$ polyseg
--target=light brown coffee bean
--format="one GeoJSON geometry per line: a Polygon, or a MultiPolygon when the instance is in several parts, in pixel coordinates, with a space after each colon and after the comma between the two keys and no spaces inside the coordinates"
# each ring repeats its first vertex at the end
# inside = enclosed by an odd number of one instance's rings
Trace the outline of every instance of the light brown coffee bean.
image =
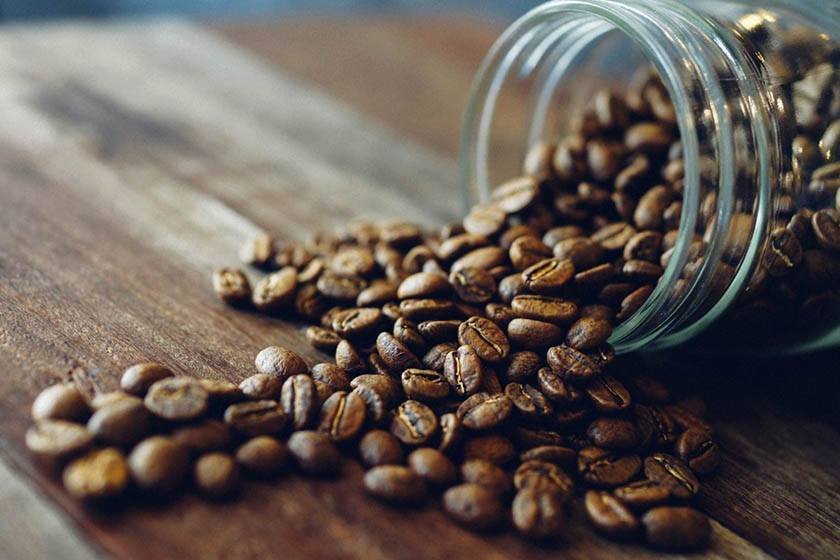
{"type": "Polygon", "coordinates": [[[245,264],[257,267],[265,267],[274,262],[275,251],[273,238],[268,233],[262,233],[246,241],[241,247],[238,254],[241,261],[245,264]]]}
{"type": "Polygon", "coordinates": [[[494,363],[505,359],[510,351],[510,344],[506,335],[497,325],[488,319],[481,317],[474,316],[461,323],[458,334],[460,344],[472,347],[481,359],[489,363],[494,363]]]}
{"type": "Polygon", "coordinates": [[[620,500],[629,507],[636,510],[646,510],[652,507],[664,504],[671,499],[671,492],[669,487],[652,480],[640,480],[615,489],[613,493],[620,500]]]}
{"type": "Polygon", "coordinates": [[[528,295],[522,294],[513,298],[511,302],[511,308],[517,316],[525,318],[548,322],[560,325],[567,325],[577,318],[579,311],[578,305],[573,302],[554,297],[535,295],[528,295]]]}
{"type": "Polygon", "coordinates": [[[449,516],[459,523],[473,530],[489,530],[499,525],[504,517],[503,507],[498,495],[484,486],[472,483],[465,483],[451,488],[444,493],[443,501],[445,510],[449,516]]]}
{"type": "Polygon", "coordinates": [[[513,405],[509,398],[503,394],[496,394],[492,395],[485,392],[480,392],[469,397],[460,404],[457,410],[457,414],[465,427],[475,430],[484,430],[492,428],[504,422],[510,415],[513,409],[513,405]]]}
{"type": "Polygon", "coordinates": [[[455,305],[451,300],[429,299],[408,299],[400,302],[399,307],[400,315],[412,321],[420,321],[440,319],[449,319],[457,314],[457,309],[455,305]]]}
{"type": "Polygon", "coordinates": [[[309,369],[306,363],[300,355],[288,349],[275,346],[269,346],[258,353],[255,360],[256,368],[258,372],[280,377],[284,380],[292,375],[307,374],[309,369]]]}
{"type": "Polygon", "coordinates": [[[151,426],[151,416],[142,402],[126,399],[116,401],[97,410],[89,419],[87,425],[87,430],[91,433],[100,441],[114,445],[132,445],[141,439],[148,433],[151,426]]]}
{"type": "Polygon", "coordinates": [[[365,336],[377,331],[382,326],[383,318],[381,310],[374,307],[359,307],[347,309],[335,314],[332,321],[331,327],[340,337],[354,339],[365,336]]]}
{"type": "Polygon", "coordinates": [[[293,301],[297,284],[297,268],[287,266],[276,272],[270,273],[257,282],[253,289],[252,301],[256,309],[265,313],[277,313],[289,306],[293,301]]]}
{"type": "Polygon", "coordinates": [[[275,475],[286,470],[290,461],[290,453],[283,443],[273,437],[264,435],[252,438],[241,445],[237,450],[235,456],[237,464],[246,471],[259,476],[270,476],[275,475]]]}
{"type": "Polygon", "coordinates": [[[707,545],[711,535],[711,526],[707,517],[696,510],[686,507],[677,507],[661,506],[648,511],[641,520],[645,530],[645,536],[647,543],[657,548],[668,550],[695,550],[702,549],[707,545]]]}
{"type": "Polygon", "coordinates": [[[142,403],[142,399],[119,390],[96,394],[90,401],[90,408],[94,411],[109,405],[120,400],[129,400],[142,403]]]}
{"type": "Polygon", "coordinates": [[[403,450],[399,440],[395,436],[388,432],[383,430],[370,430],[361,439],[359,445],[359,455],[363,464],[368,467],[390,464],[401,464],[403,461],[403,450]]]}
{"type": "Polygon", "coordinates": [[[323,476],[335,475],[340,470],[342,460],[340,452],[328,434],[321,432],[305,430],[293,432],[287,443],[288,449],[300,469],[307,474],[323,476]]]}
{"type": "Polygon", "coordinates": [[[50,463],[61,461],[87,450],[92,444],[95,436],[82,425],[63,420],[42,419],[36,422],[34,426],[30,427],[25,434],[25,443],[30,452],[40,460],[50,463]]]}
{"type": "Polygon", "coordinates": [[[637,233],[633,227],[624,222],[617,222],[604,226],[591,235],[591,239],[599,244],[605,251],[612,252],[622,251],[631,238],[637,233]]]}
{"type": "Polygon", "coordinates": [[[213,289],[217,297],[229,305],[244,305],[250,303],[252,295],[252,291],[251,286],[244,272],[238,269],[228,268],[221,268],[214,271],[212,275],[212,283],[213,289]]]}
{"type": "Polygon", "coordinates": [[[504,393],[511,401],[514,408],[514,413],[524,419],[533,420],[544,420],[550,417],[553,413],[553,408],[551,404],[544,394],[537,389],[528,384],[510,383],[505,386],[504,393]]]}
{"type": "Polygon", "coordinates": [[[342,442],[356,437],[363,427],[366,416],[366,403],[357,392],[338,391],[332,394],[323,404],[320,411],[319,430],[328,434],[335,442],[342,442]]]}
{"type": "Polygon", "coordinates": [[[415,400],[407,400],[399,405],[395,410],[391,426],[391,431],[403,444],[416,446],[424,444],[430,441],[437,431],[438,425],[437,416],[429,407],[415,400]]]}
{"type": "Polygon", "coordinates": [[[36,421],[44,419],[61,420],[85,420],[91,412],[83,396],[73,384],[59,384],[45,388],[34,400],[31,409],[32,418],[36,421]]]}
{"type": "Polygon", "coordinates": [[[397,373],[410,368],[419,368],[421,365],[420,361],[415,354],[390,333],[384,332],[380,332],[376,339],[376,348],[379,355],[389,370],[397,373]]]}
{"type": "Polygon", "coordinates": [[[313,380],[320,381],[326,384],[337,391],[345,391],[350,387],[349,382],[349,377],[346,371],[338,365],[326,362],[313,365],[311,372],[311,376],[313,380]]]}
{"type": "Polygon", "coordinates": [[[295,375],[287,379],[283,384],[280,397],[280,403],[283,409],[289,417],[293,429],[300,430],[312,424],[318,412],[320,399],[313,379],[305,375],[295,375]]]}
{"type": "Polygon", "coordinates": [[[485,303],[492,299],[497,287],[495,279],[486,270],[475,267],[465,267],[457,271],[453,271],[449,276],[449,281],[455,294],[463,301],[469,303],[485,303]]]}
{"type": "Polygon", "coordinates": [[[513,481],[517,490],[529,489],[556,494],[565,501],[573,496],[574,490],[574,484],[571,478],[555,464],[538,460],[530,460],[519,465],[514,474],[513,481]]]}
{"type": "Polygon", "coordinates": [[[209,394],[197,380],[185,377],[166,378],[152,384],[145,397],[144,402],[147,409],[157,416],[167,420],[180,421],[195,419],[204,414],[207,409],[209,400],[209,394]]]}
{"type": "Polygon", "coordinates": [[[128,458],[128,465],[132,480],[139,489],[163,494],[172,492],[180,485],[189,467],[189,456],[187,450],[170,438],[161,436],[152,436],[142,441],[134,447],[128,458]]]}
{"type": "Polygon", "coordinates": [[[652,231],[648,230],[639,232],[629,239],[623,250],[623,256],[625,260],[643,260],[656,263],[658,262],[662,252],[663,235],[656,231],[652,231]]]}
{"type": "Polygon", "coordinates": [[[205,454],[198,458],[193,468],[193,475],[196,487],[204,494],[213,498],[222,498],[232,494],[238,489],[239,478],[238,467],[233,457],[225,453],[214,452],[205,454]]]}
{"type": "Polygon", "coordinates": [[[316,283],[317,290],[323,295],[334,300],[345,302],[355,302],[362,291],[369,285],[365,279],[358,276],[342,276],[330,271],[325,271],[318,279],[316,283]]]}
{"type": "Polygon", "coordinates": [[[612,539],[625,539],[633,537],[639,532],[641,525],[638,518],[619,500],[613,495],[603,491],[590,491],[585,494],[585,506],[588,518],[595,529],[600,533],[612,539]]]}
{"type": "Polygon", "coordinates": [[[422,401],[433,401],[442,399],[448,396],[450,391],[450,386],[444,375],[433,370],[427,370],[415,368],[410,368],[403,371],[401,378],[403,390],[407,398],[422,401]]]}
{"type": "MultiPolygon", "coordinates": [[[[350,375],[357,375],[367,371],[367,366],[362,357],[353,345],[348,340],[341,340],[337,346],[335,352],[335,361],[336,365],[350,375]]],[[[299,373],[308,373],[308,367],[307,370],[299,373]]]]}
{"type": "Polygon", "coordinates": [[[447,278],[444,274],[419,272],[407,277],[399,286],[397,293],[398,299],[418,299],[444,297],[450,294],[451,287],[447,278]]]}
{"type": "Polygon", "coordinates": [[[543,349],[562,342],[565,333],[563,329],[552,323],[532,319],[522,318],[515,318],[508,324],[507,331],[508,339],[514,344],[523,348],[537,350],[543,349]]]}
{"type": "Polygon", "coordinates": [[[598,243],[586,237],[580,237],[571,238],[558,242],[553,248],[553,253],[556,258],[563,259],[568,259],[573,262],[575,270],[585,270],[603,263],[604,251],[598,243]]]}
{"type": "Polygon", "coordinates": [[[258,373],[245,379],[240,383],[239,388],[248,398],[256,400],[270,399],[275,400],[279,399],[283,382],[280,378],[266,374],[258,373]]]}
{"type": "Polygon", "coordinates": [[[99,500],[118,496],[125,490],[129,482],[129,470],[124,455],[116,448],[93,449],[75,459],[66,466],[62,476],[64,487],[71,496],[77,499],[88,500],[99,500]]]}
{"type": "Polygon", "coordinates": [[[509,215],[523,210],[532,204],[536,199],[539,192],[539,185],[537,181],[533,176],[525,176],[512,179],[494,188],[491,194],[491,201],[493,205],[509,215]]]}
{"type": "Polygon", "coordinates": [[[371,468],[364,476],[363,483],[366,492],[372,496],[381,500],[402,505],[417,505],[425,499],[427,492],[427,488],[423,478],[408,467],[397,465],[382,465],[371,468]]]}
{"type": "Polygon", "coordinates": [[[289,417],[278,403],[272,399],[235,404],[230,406],[224,411],[224,420],[227,425],[240,434],[250,437],[275,434],[283,430],[288,422],[289,417]]]}
{"type": "Polygon", "coordinates": [[[544,295],[553,295],[560,291],[563,287],[574,275],[574,266],[571,260],[565,259],[552,258],[541,261],[524,270],[522,274],[524,285],[527,289],[534,293],[544,295]]]}
{"type": "Polygon", "coordinates": [[[554,493],[529,488],[518,491],[512,503],[512,516],[513,522],[519,533],[529,538],[538,539],[544,539],[556,537],[560,534],[565,525],[565,515],[563,507],[563,501],[554,493]]]}
{"type": "Polygon", "coordinates": [[[506,216],[505,211],[494,205],[477,205],[472,208],[463,221],[463,226],[467,233],[479,236],[489,237],[499,232],[505,222],[506,216]]]}
{"type": "Polygon", "coordinates": [[[502,466],[506,465],[515,459],[516,455],[514,446],[510,439],[501,434],[489,434],[472,437],[465,442],[463,448],[463,456],[464,460],[479,459],[485,460],[497,465],[502,466]]]}
{"type": "Polygon", "coordinates": [[[136,364],[128,368],[123,372],[120,382],[121,389],[127,393],[139,396],[144,396],[152,384],[162,379],[173,376],[172,370],[158,363],[149,362],[136,364]]]}
{"type": "Polygon", "coordinates": [[[581,351],[591,350],[600,346],[606,342],[612,332],[612,325],[607,321],[602,319],[590,317],[582,317],[573,323],[570,327],[565,339],[565,345],[581,351]]]}

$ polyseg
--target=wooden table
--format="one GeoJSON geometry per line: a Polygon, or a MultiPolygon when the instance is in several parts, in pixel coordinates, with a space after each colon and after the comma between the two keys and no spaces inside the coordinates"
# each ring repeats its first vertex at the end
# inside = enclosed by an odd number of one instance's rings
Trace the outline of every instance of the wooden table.
{"type": "MultiPolygon", "coordinates": [[[[362,497],[359,467],[351,463],[340,481],[313,481],[293,475],[274,483],[248,483],[238,501],[211,504],[191,494],[173,503],[105,511],[86,508],[65,496],[53,475],[35,466],[22,444],[30,402],[40,389],[60,379],[73,379],[87,391],[113,389],[122,367],[139,360],[160,360],[193,375],[239,380],[252,372],[254,352],[269,344],[286,345],[321,360],[305,343],[300,326],[227,309],[209,292],[209,273],[217,265],[235,263],[239,243],[264,227],[288,239],[304,236],[313,228],[338,226],[355,217],[406,217],[434,225],[453,219],[460,210],[454,188],[456,139],[470,78],[498,29],[478,21],[441,19],[352,22],[296,21],[215,28],[171,21],[136,24],[68,24],[0,29],[0,558],[78,558],[101,555],[137,558],[483,558],[648,558],[656,555],[636,545],[620,546],[598,538],[575,515],[565,540],[550,546],[531,546],[509,532],[479,537],[450,524],[436,507],[402,514],[362,497]]],[[[840,554],[840,485],[838,355],[771,363],[708,364],[696,359],[659,364],[705,395],[719,424],[724,460],[719,475],[705,486],[700,503],[715,521],[712,558],[837,558],[840,554]]]]}

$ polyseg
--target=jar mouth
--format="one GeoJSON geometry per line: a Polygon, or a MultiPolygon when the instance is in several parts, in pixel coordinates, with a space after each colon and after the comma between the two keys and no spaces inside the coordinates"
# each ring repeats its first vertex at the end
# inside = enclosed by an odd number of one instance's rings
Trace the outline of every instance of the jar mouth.
{"type": "MultiPolygon", "coordinates": [[[[685,181],[681,219],[674,252],[648,300],[631,316],[616,327],[610,341],[619,352],[672,346],[696,335],[716,320],[744,288],[752,273],[751,266],[738,266],[725,291],[711,299],[710,284],[724,250],[736,203],[736,150],[729,105],[708,52],[709,42],[693,42],[691,33],[679,33],[686,28],[712,38],[716,58],[723,54],[741,89],[743,99],[754,101],[747,110],[760,112],[759,92],[750,84],[745,62],[713,25],[686,6],[669,0],[624,0],[556,0],[535,8],[508,28],[491,49],[475,81],[462,137],[462,186],[477,190],[482,201],[488,197],[491,185],[486,172],[489,130],[501,84],[520,56],[529,64],[543,54],[539,41],[563,43],[563,51],[540,82],[542,91],[532,101],[532,122],[526,144],[532,146],[542,138],[545,107],[570,64],[580,54],[614,31],[629,37],[658,74],[671,97],[684,152],[685,181]],[[704,263],[692,274],[687,289],[678,290],[697,228],[701,205],[701,133],[697,118],[706,118],[704,137],[713,136],[717,157],[717,201],[704,263]],[[701,87],[704,111],[698,114],[698,105],[685,83],[688,75],[701,87]],[[552,34],[541,37],[536,33],[540,26],[552,26],[552,34]]],[[[756,223],[739,264],[753,263],[761,247],[762,235],[755,233],[767,230],[770,219],[770,134],[764,120],[752,114],[750,133],[759,164],[756,192],[749,195],[756,223]]]]}

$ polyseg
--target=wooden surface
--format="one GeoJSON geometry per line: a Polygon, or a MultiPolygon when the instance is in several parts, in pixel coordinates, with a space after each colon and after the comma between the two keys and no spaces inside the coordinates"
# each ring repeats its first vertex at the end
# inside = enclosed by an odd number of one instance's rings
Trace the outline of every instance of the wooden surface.
{"type": "MultiPolygon", "coordinates": [[[[218,505],[188,494],[180,501],[107,511],[85,508],[66,497],[52,475],[35,466],[22,445],[30,401],[40,389],[58,379],[73,379],[89,390],[114,388],[119,370],[136,360],[161,360],[186,373],[237,380],[251,374],[254,352],[271,343],[299,349],[313,361],[321,358],[305,345],[300,326],[226,309],[209,293],[208,274],[216,265],[234,263],[239,243],[262,227],[286,237],[304,237],[312,228],[337,226],[356,216],[402,216],[435,225],[452,219],[459,211],[454,192],[454,141],[470,75],[497,30],[477,23],[433,20],[425,22],[324,23],[305,22],[226,28],[221,32],[244,50],[196,26],[170,22],[97,27],[74,24],[43,28],[7,28],[0,31],[0,459],[0,558],[87,557],[97,555],[137,558],[447,558],[648,558],[656,555],[634,545],[619,546],[596,537],[575,515],[566,539],[547,548],[528,544],[509,532],[482,538],[453,526],[435,507],[403,514],[370,501],[359,491],[360,468],[348,461],[346,476],[336,481],[314,481],[292,476],[274,483],[247,484],[240,500],[218,505]],[[314,90],[313,83],[338,98],[338,102],[314,90]]],[[[725,452],[720,474],[705,485],[701,503],[715,520],[711,558],[836,558],[840,553],[840,513],[837,355],[773,364],[738,363],[712,364],[684,357],[658,365],[707,396],[725,452]]]]}

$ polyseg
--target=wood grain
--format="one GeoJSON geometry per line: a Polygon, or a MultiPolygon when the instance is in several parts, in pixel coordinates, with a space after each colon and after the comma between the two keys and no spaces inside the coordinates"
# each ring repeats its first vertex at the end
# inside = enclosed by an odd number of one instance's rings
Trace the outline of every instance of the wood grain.
{"type": "MultiPolygon", "coordinates": [[[[397,513],[362,496],[359,466],[349,460],[340,480],[307,480],[294,475],[273,483],[247,484],[239,500],[213,504],[188,493],[181,500],[102,511],[69,500],[51,474],[35,466],[23,447],[29,404],[38,390],[60,378],[71,378],[93,390],[112,389],[123,366],[141,359],[162,360],[185,374],[240,380],[251,373],[254,353],[268,343],[300,349],[312,362],[325,358],[307,348],[299,325],[229,310],[214,299],[207,285],[211,269],[234,261],[239,243],[263,227],[285,237],[305,236],[314,228],[338,226],[357,216],[406,217],[430,224],[442,224],[458,214],[453,161],[374,123],[351,107],[334,101],[196,27],[174,22],[96,27],[73,23],[44,29],[6,28],[0,35],[0,419],[0,454],[20,479],[46,496],[70,524],[71,535],[112,556],[138,558],[246,558],[284,555],[293,558],[572,558],[655,557],[642,547],[614,545],[595,536],[574,513],[566,539],[547,547],[528,544],[508,531],[481,537],[453,526],[436,507],[397,513]]],[[[748,402],[739,397],[749,387],[746,378],[715,373],[686,383],[709,395],[726,453],[721,475],[708,482],[701,500],[716,520],[710,558],[757,558],[769,553],[786,558],[832,558],[840,548],[838,526],[836,384],[827,373],[784,392],[785,383],[769,383],[748,402]]],[[[417,88],[435,71],[432,65],[410,77],[417,88]]]]}

